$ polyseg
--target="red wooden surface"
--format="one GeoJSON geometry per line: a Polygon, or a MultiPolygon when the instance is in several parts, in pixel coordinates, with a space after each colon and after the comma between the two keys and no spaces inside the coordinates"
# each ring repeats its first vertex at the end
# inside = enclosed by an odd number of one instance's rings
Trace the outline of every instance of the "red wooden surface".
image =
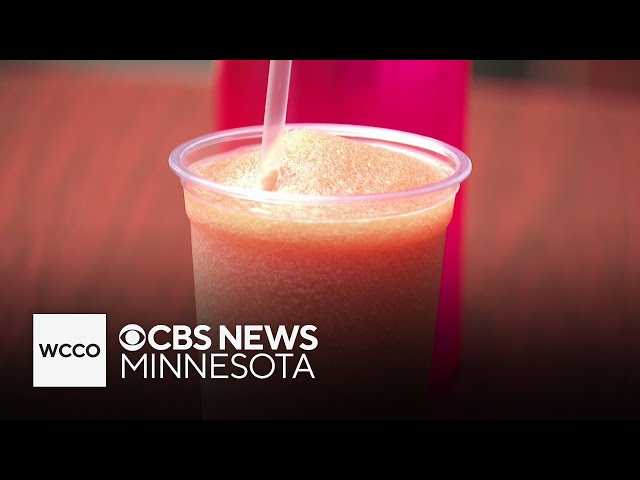
{"type": "MultiPolygon", "coordinates": [[[[640,416],[640,299],[640,201],[637,186],[640,174],[640,95],[485,82],[473,84],[468,143],[475,168],[468,185],[465,267],[465,333],[458,389],[446,416],[640,416]]],[[[0,68],[0,328],[0,417],[198,417],[198,391],[195,382],[126,382],[119,380],[119,357],[109,356],[108,397],[99,389],[35,389],[31,387],[31,314],[39,312],[107,312],[110,339],[126,324],[194,323],[193,288],[189,234],[180,185],[167,166],[167,155],[176,144],[210,130],[210,74],[206,71],[174,76],[155,70],[137,72],[3,64],[0,68]]]]}
{"type": "Polygon", "coordinates": [[[465,328],[463,389],[464,409],[474,416],[640,417],[640,193],[640,95],[612,91],[559,88],[476,82],[472,101],[469,136],[470,154],[476,165],[468,185],[466,257],[465,270],[465,328]]]}
{"type": "MultiPolygon", "coordinates": [[[[3,171],[0,180],[0,229],[3,247],[0,251],[0,321],[3,329],[0,344],[0,368],[4,382],[0,404],[4,415],[47,417],[151,417],[156,416],[191,417],[197,414],[197,393],[192,382],[150,382],[135,384],[120,381],[120,355],[108,355],[108,395],[99,389],[32,389],[31,384],[31,314],[41,312],[107,312],[108,338],[117,339],[120,328],[127,324],[194,323],[194,303],[189,232],[180,184],[168,167],[167,158],[173,146],[210,130],[209,74],[205,72],[193,78],[162,77],[158,71],[129,72],[39,67],[4,67],[0,72],[0,155],[3,171]]],[[[107,350],[120,351],[120,347],[109,345],[107,350]]]]}

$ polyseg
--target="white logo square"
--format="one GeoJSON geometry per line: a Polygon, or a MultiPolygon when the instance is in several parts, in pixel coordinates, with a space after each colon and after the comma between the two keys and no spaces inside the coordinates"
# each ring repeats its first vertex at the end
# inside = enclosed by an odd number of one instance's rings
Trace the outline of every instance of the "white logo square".
{"type": "Polygon", "coordinates": [[[33,387],[106,387],[106,314],[33,314],[33,387]]]}

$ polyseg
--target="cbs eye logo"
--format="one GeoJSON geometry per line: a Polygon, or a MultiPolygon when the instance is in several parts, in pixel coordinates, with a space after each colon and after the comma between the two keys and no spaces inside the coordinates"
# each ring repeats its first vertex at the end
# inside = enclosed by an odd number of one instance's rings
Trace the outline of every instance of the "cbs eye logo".
{"type": "Polygon", "coordinates": [[[119,335],[119,340],[122,347],[128,351],[136,351],[140,349],[144,346],[146,339],[146,333],[141,327],[135,324],[129,324],[122,328],[119,335]]]}

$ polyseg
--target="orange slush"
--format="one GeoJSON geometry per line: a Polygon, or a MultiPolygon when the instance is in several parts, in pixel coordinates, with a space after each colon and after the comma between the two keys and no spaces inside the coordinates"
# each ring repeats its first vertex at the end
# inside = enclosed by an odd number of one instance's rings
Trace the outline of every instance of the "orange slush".
{"type": "Polygon", "coordinates": [[[205,416],[217,418],[420,418],[428,415],[427,390],[446,229],[452,215],[457,184],[426,194],[406,194],[452,177],[457,168],[446,155],[371,140],[359,141],[314,130],[303,129],[287,132],[280,178],[266,199],[257,190],[260,154],[257,145],[198,160],[190,169],[196,176],[221,185],[231,186],[246,193],[242,198],[185,182],[185,206],[190,220],[198,323],[212,326],[213,346],[218,344],[218,326],[224,325],[234,332],[234,325],[317,326],[318,347],[307,354],[315,379],[306,373],[290,378],[297,359],[291,359],[286,378],[205,380],[205,416]]]}

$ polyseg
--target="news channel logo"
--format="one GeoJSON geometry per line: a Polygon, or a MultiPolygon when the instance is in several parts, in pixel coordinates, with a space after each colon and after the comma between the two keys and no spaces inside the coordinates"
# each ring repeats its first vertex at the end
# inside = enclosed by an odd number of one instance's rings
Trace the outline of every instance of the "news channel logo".
{"type": "Polygon", "coordinates": [[[106,387],[106,314],[33,314],[33,387],[106,387]]]}

